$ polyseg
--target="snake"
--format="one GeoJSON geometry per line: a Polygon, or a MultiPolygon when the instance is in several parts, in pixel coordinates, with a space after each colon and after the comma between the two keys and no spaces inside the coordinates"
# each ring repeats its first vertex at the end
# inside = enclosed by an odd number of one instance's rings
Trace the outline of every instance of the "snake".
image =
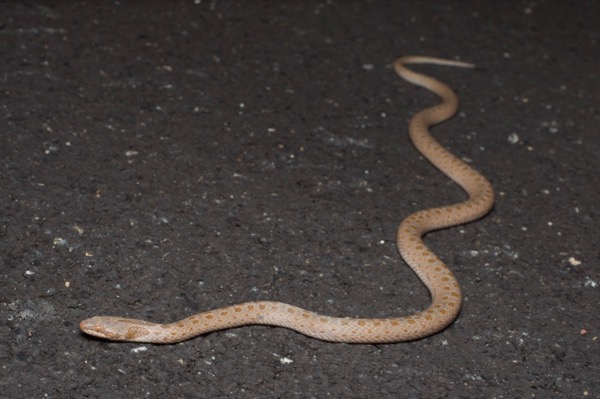
{"type": "Polygon", "coordinates": [[[474,68],[473,64],[460,61],[424,56],[405,56],[394,61],[394,68],[398,75],[405,80],[433,92],[442,99],[441,103],[418,111],[410,120],[408,129],[411,140],[418,151],[438,169],[455,182],[469,195],[463,202],[418,211],[405,218],[399,226],[396,237],[399,254],[415,273],[430,292],[431,304],[424,310],[401,317],[372,318],[334,317],[323,315],[295,306],[280,302],[268,301],[255,301],[237,304],[196,314],[175,322],[162,324],[141,320],[111,316],[97,316],[81,321],[80,328],[86,334],[107,340],[162,344],[178,343],[210,332],[248,325],[265,325],[283,327],[323,341],[332,342],[373,344],[382,343],[394,343],[415,340],[430,336],[448,327],[458,316],[462,302],[461,289],[453,273],[424,243],[423,236],[429,232],[467,223],[483,217],[492,209],[494,202],[494,192],[491,184],[485,177],[443,147],[431,136],[429,128],[451,118],[458,110],[458,97],[448,86],[433,78],[409,69],[407,64],[433,64],[466,68],[474,68]]]}

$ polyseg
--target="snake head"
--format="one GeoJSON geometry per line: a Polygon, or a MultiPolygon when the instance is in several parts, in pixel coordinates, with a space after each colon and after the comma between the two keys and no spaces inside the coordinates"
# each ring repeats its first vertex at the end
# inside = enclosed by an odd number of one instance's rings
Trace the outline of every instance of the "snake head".
{"type": "Polygon", "coordinates": [[[144,342],[143,337],[149,333],[148,329],[153,323],[132,319],[127,319],[119,317],[105,316],[96,316],[80,322],[80,329],[85,333],[97,337],[109,340],[118,341],[144,342]]]}

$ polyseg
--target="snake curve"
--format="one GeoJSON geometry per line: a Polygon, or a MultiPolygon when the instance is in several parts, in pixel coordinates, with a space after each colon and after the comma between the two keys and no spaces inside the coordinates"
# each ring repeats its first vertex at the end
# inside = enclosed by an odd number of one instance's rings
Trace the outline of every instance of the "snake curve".
{"type": "Polygon", "coordinates": [[[428,308],[418,313],[402,317],[378,318],[358,318],[325,316],[294,306],[279,302],[265,301],[247,302],[197,314],[169,324],[160,324],[139,320],[108,316],[98,316],[87,319],[80,323],[81,330],[90,335],[109,340],[165,344],[179,342],[214,331],[246,325],[267,325],[285,327],[324,341],[354,343],[392,343],[420,339],[440,331],[452,323],[459,313],[462,300],[460,288],[452,272],[423,242],[422,237],[428,232],[470,222],[487,214],[493,208],[494,196],[492,187],[486,178],[441,146],[429,133],[429,127],[449,119],[458,110],[458,97],[449,87],[435,79],[408,69],[406,64],[434,64],[470,68],[474,65],[462,62],[422,56],[406,56],[395,61],[394,67],[399,76],[407,81],[425,88],[441,97],[443,102],[417,112],[409,122],[409,134],[414,145],[429,161],[467,192],[468,199],[460,203],[414,212],[399,225],[397,236],[397,245],[401,256],[419,277],[430,292],[432,302],[428,308]]]}

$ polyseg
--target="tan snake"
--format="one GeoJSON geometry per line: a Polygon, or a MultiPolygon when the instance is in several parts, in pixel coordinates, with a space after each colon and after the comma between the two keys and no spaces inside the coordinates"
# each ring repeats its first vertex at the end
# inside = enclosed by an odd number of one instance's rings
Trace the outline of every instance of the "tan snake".
{"type": "Polygon", "coordinates": [[[391,343],[419,339],[435,333],[447,327],[458,315],[461,305],[461,293],[458,283],[450,270],[422,241],[422,236],[431,231],[470,222],[487,214],[493,206],[494,196],[492,187],[486,178],[449,152],[433,139],[427,128],[453,117],[458,108],[458,98],[450,88],[435,79],[409,70],[404,65],[424,63],[464,67],[474,67],[468,63],[421,56],[407,56],[397,60],[394,66],[396,71],[403,79],[432,91],[442,98],[442,103],[420,111],[414,115],[409,124],[409,134],[416,148],[440,170],[457,183],[468,193],[469,198],[461,203],[419,211],[406,218],[398,228],[397,243],[400,254],[431,292],[432,304],[426,310],[404,317],[378,318],[357,318],[324,316],[298,307],[279,302],[263,301],[249,302],[200,313],[170,324],[158,324],[145,321],[118,317],[93,317],[79,323],[81,330],[90,335],[110,340],[155,343],[176,343],[210,332],[245,325],[268,325],[285,327],[324,341],[355,343],[391,343]]]}

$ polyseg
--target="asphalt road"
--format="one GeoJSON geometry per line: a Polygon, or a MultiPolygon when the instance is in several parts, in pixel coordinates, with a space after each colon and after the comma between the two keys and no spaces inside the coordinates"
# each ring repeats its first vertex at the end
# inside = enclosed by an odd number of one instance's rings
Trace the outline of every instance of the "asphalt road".
{"type": "Polygon", "coordinates": [[[206,1],[106,2],[10,1],[0,4],[1,103],[0,172],[0,398],[130,398],[153,397],[192,398],[571,398],[600,397],[600,265],[598,224],[600,184],[598,1],[408,1],[234,2],[206,1]],[[428,292],[397,254],[394,241],[397,224],[412,211],[462,200],[465,194],[418,155],[408,140],[406,123],[414,112],[438,101],[433,95],[398,78],[390,67],[397,56],[419,54],[473,61],[482,68],[474,71],[436,66],[418,67],[455,88],[462,102],[459,116],[433,129],[436,138],[491,179],[498,196],[494,211],[482,221],[430,234],[426,242],[450,265],[462,285],[465,301],[457,322],[437,335],[414,342],[383,345],[328,344],[282,328],[251,326],[212,333],[180,344],[163,346],[104,342],[81,334],[78,321],[94,315],[111,314],[168,322],[201,311],[250,300],[279,300],[331,315],[382,317],[416,312],[429,304],[428,292]]]}

